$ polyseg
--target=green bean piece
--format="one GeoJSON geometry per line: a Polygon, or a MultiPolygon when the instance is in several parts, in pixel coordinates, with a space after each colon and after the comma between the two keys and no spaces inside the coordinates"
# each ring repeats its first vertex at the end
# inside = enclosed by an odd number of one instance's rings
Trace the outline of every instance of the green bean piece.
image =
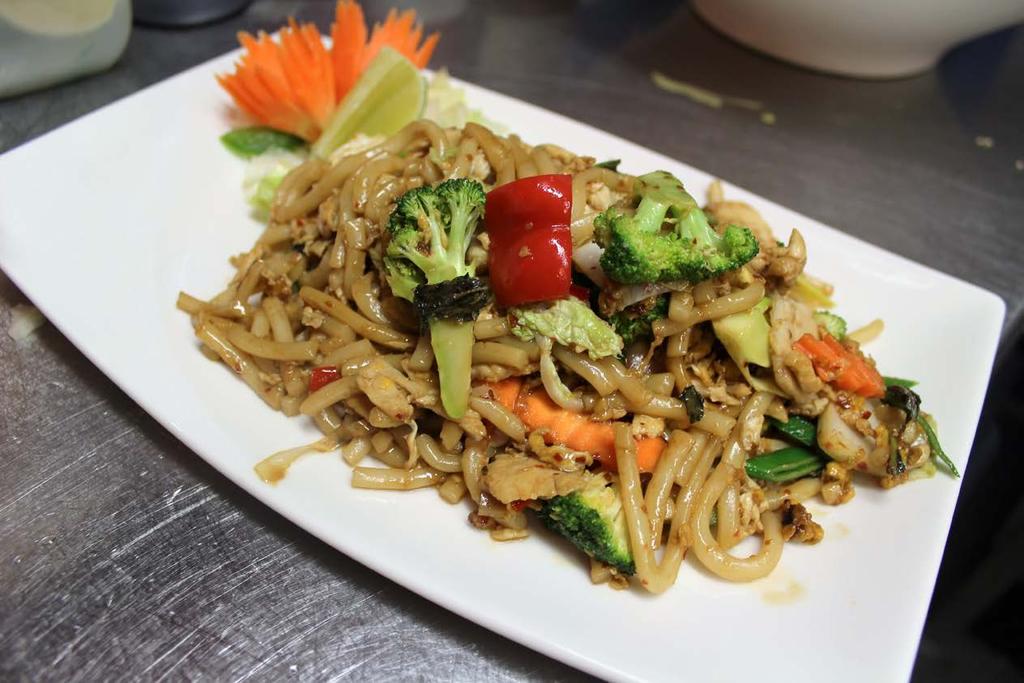
{"type": "Polygon", "coordinates": [[[800,416],[791,415],[788,421],[784,422],[775,418],[767,417],[766,420],[773,428],[784,436],[796,442],[805,446],[813,446],[816,441],[816,433],[817,429],[816,424],[812,421],[800,416]]]}
{"type": "Polygon", "coordinates": [[[919,383],[915,380],[887,376],[883,376],[883,380],[886,387],[899,386],[909,388],[916,386],[919,383]]]}
{"type": "Polygon", "coordinates": [[[750,478],[778,483],[790,481],[818,472],[823,468],[826,459],[801,447],[788,447],[773,452],[748,459],[745,468],[750,478]]]}
{"type": "Polygon", "coordinates": [[[940,443],[936,432],[924,415],[918,415],[917,422],[925,432],[932,455],[940,462],[941,462],[953,477],[960,478],[960,473],[952,460],[945,452],[940,443]]]}

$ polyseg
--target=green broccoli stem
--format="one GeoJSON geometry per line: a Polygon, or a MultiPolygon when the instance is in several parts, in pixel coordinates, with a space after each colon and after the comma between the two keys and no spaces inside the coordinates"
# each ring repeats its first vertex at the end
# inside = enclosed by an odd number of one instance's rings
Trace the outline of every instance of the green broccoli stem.
{"type": "Polygon", "coordinates": [[[470,388],[472,347],[474,342],[473,322],[459,322],[439,319],[430,322],[431,343],[437,365],[440,382],[440,390],[443,407],[450,417],[458,419],[464,416],[467,409],[470,388]]]}

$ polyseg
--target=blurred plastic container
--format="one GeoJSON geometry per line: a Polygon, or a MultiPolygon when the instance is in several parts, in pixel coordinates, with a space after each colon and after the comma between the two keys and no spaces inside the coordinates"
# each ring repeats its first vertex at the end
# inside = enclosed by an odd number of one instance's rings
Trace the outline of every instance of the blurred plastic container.
{"type": "Polygon", "coordinates": [[[104,70],[115,63],[123,51],[131,30],[131,0],[0,0],[0,98],[40,88],[76,77],[104,70]]]}

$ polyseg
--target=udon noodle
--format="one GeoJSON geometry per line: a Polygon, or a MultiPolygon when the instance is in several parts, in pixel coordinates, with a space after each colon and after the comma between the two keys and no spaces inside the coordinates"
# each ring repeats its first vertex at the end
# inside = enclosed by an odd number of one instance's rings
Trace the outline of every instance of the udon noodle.
{"type": "MultiPolygon", "coordinates": [[[[712,573],[730,581],[749,581],[766,575],[778,564],[786,539],[816,540],[821,534],[800,504],[823,489],[817,472],[783,487],[756,481],[745,474],[745,462],[768,449],[761,434],[765,415],[818,414],[831,395],[791,358],[773,359],[775,375],[786,379],[766,389],[772,373],[751,374],[731,362],[715,339],[712,322],[748,311],[767,296],[797,306],[786,294],[803,267],[803,241],[796,232],[788,247],[778,242],[743,269],[717,279],[667,290],[667,314],[653,322],[653,339],[616,357],[591,358],[587,353],[543,339],[530,342],[511,335],[510,320],[491,305],[475,320],[469,410],[455,421],[440,406],[434,354],[410,304],[392,294],[382,273],[383,231],[396,199],[408,190],[454,177],[476,178],[489,189],[530,175],[558,173],[573,175],[572,237],[577,246],[591,241],[596,214],[630,195],[635,179],[551,144],[529,145],[515,135],[501,136],[474,122],[457,131],[420,120],[358,153],[332,160],[312,159],[295,168],[279,186],[267,226],[250,250],[231,259],[235,273],[223,291],[206,301],[181,292],[177,306],[190,316],[203,353],[226,364],[273,410],[310,417],[323,436],[314,444],[273,455],[256,468],[267,482],[277,481],[301,453],[336,449],[353,469],[352,486],[373,489],[406,490],[434,487],[445,502],[469,504],[471,523],[501,541],[527,536],[526,510],[537,506],[534,498],[502,502],[495,464],[516,457],[550,477],[580,475],[597,465],[592,455],[558,446],[530,427],[491,391],[494,382],[516,377],[550,396],[559,408],[614,423],[614,473],[606,475],[618,486],[638,583],[651,592],[662,592],[675,581],[688,550],[712,573]],[[637,463],[638,438],[663,435],[668,442],[653,471],[641,473],[637,463]],[[694,416],[679,393],[693,386],[704,396],[703,415],[694,416]],[[730,550],[748,536],[759,537],[759,548],[750,556],[737,556],[730,550]],[[310,390],[313,369],[330,367],[334,380],[310,390]]],[[[721,221],[742,217],[762,239],[767,228],[749,206],[725,201],[716,186],[707,213],[721,221]]],[[[468,253],[486,278],[488,238],[480,231],[468,253]]],[[[626,577],[596,562],[591,577],[621,587],[626,577]]],[[[609,285],[602,295],[612,309],[625,290],[609,285]]],[[[839,487],[853,495],[848,481],[839,487]]]]}

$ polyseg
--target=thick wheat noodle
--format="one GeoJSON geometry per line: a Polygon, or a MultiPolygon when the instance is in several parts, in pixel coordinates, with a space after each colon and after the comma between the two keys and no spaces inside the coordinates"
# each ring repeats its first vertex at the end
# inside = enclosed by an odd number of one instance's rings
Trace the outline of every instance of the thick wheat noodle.
{"type": "Polygon", "coordinates": [[[650,397],[646,403],[640,404],[627,400],[627,407],[631,412],[673,420],[689,427],[689,413],[682,400],[669,396],[649,393],[650,397]]]}
{"type": "Polygon", "coordinates": [[[706,305],[716,298],[715,283],[709,280],[696,284],[693,288],[692,292],[694,305],[706,305]]]}
{"type": "Polygon", "coordinates": [[[317,176],[308,167],[313,164],[320,170],[323,162],[317,159],[310,160],[292,170],[282,183],[278,196],[282,203],[275,207],[274,219],[279,222],[288,222],[313,212],[337,188],[343,185],[354,172],[369,159],[378,153],[379,149],[375,148],[345,158],[317,176]],[[296,176],[294,188],[286,184],[293,175],[296,176]],[[316,177],[310,184],[300,181],[316,177]]]}
{"type": "Polygon", "coordinates": [[[285,361],[311,361],[316,358],[318,343],[314,341],[279,342],[258,338],[240,326],[232,325],[228,330],[228,338],[234,345],[252,356],[274,360],[285,361]]]}
{"type": "Polygon", "coordinates": [[[346,250],[343,269],[343,282],[342,287],[345,295],[351,298],[353,285],[356,280],[363,275],[365,270],[366,256],[366,251],[361,249],[352,249],[350,248],[346,250]]]}
{"type": "Polygon", "coordinates": [[[273,484],[283,479],[289,467],[301,456],[312,451],[326,452],[338,448],[337,440],[325,437],[311,443],[277,452],[265,458],[254,466],[255,473],[266,483],[273,484]]]}
{"type": "Polygon", "coordinates": [[[717,519],[716,534],[719,545],[726,549],[733,548],[739,541],[739,481],[733,481],[724,490],[718,500],[716,506],[717,519]]]}
{"type": "Polygon", "coordinates": [[[248,268],[244,276],[239,283],[236,296],[239,301],[245,303],[250,299],[255,292],[262,276],[264,264],[262,259],[257,259],[248,268]]]}
{"type": "Polygon", "coordinates": [[[482,487],[481,477],[488,460],[487,445],[482,439],[475,439],[467,438],[463,454],[462,465],[463,477],[472,501],[479,503],[482,487]]]}
{"type": "Polygon", "coordinates": [[[717,298],[704,305],[694,307],[688,314],[685,319],[671,319],[672,311],[670,306],[670,318],[656,321],[652,326],[655,336],[664,337],[683,332],[696,324],[710,320],[715,320],[733,314],[747,311],[764,298],[765,290],[764,282],[756,281],[746,287],[717,298]]]}
{"type": "Polygon", "coordinates": [[[365,437],[356,437],[351,439],[345,444],[341,446],[340,453],[341,457],[351,466],[355,466],[367,455],[371,452],[371,448],[369,439],[365,437]]]}
{"type": "Polygon", "coordinates": [[[474,123],[467,123],[464,129],[464,134],[476,140],[495,174],[495,186],[499,186],[515,180],[515,163],[505,143],[499,139],[490,131],[484,127],[474,123]]]}
{"type": "Polygon", "coordinates": [[[486,341],[474,343],[472,349],[472,363],[476,365],[489,364],[495,364],[502,365],[523,371],[529,363],[529,356],[525,351],[499,342],[486,341]]]}
{"type": "Polygon", "coordinates": [[[324,435],[330,437],[336,437],[342,426],[342,421],[336,412],[329,408],[325,408],[313,416],[314,422],[324,435]]]}
{"type": "Polygon", "coordinates": [[[474,323],[474,337],[478,340],[486,340],[504,336],[510,333],[510,326],[507,317],[496,317],[492,318],[479,320],[474,323]]]}
{"type": "Polygon", "coordinates": [[[463,136],[459,142],[456,154],[455,164],[452,171],[452,177],[469,177],[472,164],[473,157],[479,149],[479,145],[476,140],[468,136],[463,136]]]}
{"type": "Polygon", "coordinates": [[[524,442],[526,438],[526,431],[522,422],[518,417],[499,402],[478,396],[470,396],[469,405],[474,410],[484,419],[491,423],[497,429],[517,442],[524,442]]]}
{"type": "MultiPolygon", "coordinates": [[[[668,312],[668,319],[675,321],[686,321],[693,317],[693,312],[695,300],[692,291],[685,291],[673,292],[670,297],[670,302],[668,312]]],[[[668,353],[671,356],[684,355],[681,353],[668,353]]]]}
{"type": "Polygon", "coordinates": [[[361,313],[372,322],[390,326],[391,322],[384,312],[379,297],[374,291],[374,274],[367,273],[355,279],[352,285],[352,299],[361,313]]]}
{"type": "Polygon", "coordinates": [[[777,510],[786,500],[795,503],[800,503],[811,498],[820,492],[822,484],[820,477],[809,477],[792,482],[781,487],[770,487],[765,490],[765,504],[768,510],[777,510]]]}
{"type": "Polygon", "coordinates": [[[383,182],[379,181],[367,202],[364,214],[367,220],[371,221],[375,224],[382,224],[387,220],[392,202],[409,188],[405,180],[398,178],[384,178],[383,182]]]}
{"type": "Polygon", "coordinates": [[[382,144],[381,148],[393,154],[401,154],[408,151],[409,145],[418,138],[424,138],[432,152],[439,158],[447,158],[449,143],[448,138],[442,128],[432,121],[422,119],[408,124],[400,131],[382,144]]]}
{"type": "Polygon", "coordinates": [[[414,338],[388,327],[373,323],[354,311],[343,302],[337,298],[308,286],[300,288],[299,296],[309,305],[323,312],[348,325],[358,334],[372,341],[392,348],[405,350],[414,346],[414,338]]]}
{"type": "Polygon", "coordinates": [[[261,310],[257,310],[251,318],[251,324],[249,330],[250,333],[255,336],[260,338],[264,338],[268,336],[270,330],[269,326],[269,322],[265,313],[261,310]]]}
{"type": "Polygon", "coordinates": [[[518,178],[530,177],[538,174],[537,168],[532,159],[529,153],[518,136],[511,134],[508,138],[508,142],[516,167],[516,174],[518,178]]]}
{"type": "Polygon", "coordinates": [[[454,451],[460,444],[465,431],[456,423],[450,420],[445,420],[440,431],[440,441],[443,448],[450,452],[454,451]]]}
{"type": "Polygon", "coordinates": [[[540,349],[538,345],[535,341],[527,341],[514,336],[509,335],[492,339],[491,341],[498,343],[523,351],[527,356],[530,362],[536,362],[540,356],[540,349]]]}
{"type": "MultiPolygon", "coordinates": [[[[690,521],[697,498],[721,449],[721,442],[717,439],[711,438],[706,440],[692,471],[682,484],[675,500],[671,527],[669,533],[671,537],[680,537],[681,542],[687,547],[692,545],[693,537],[688,531],[690,521]]],[[[701,435],[697,438],[706,438],[701,435]]]]}
{"type": "Polygon", "coordinates": [[[556,167],[549,153],[542,146],[538,146],[532,148],[531,157],[538,174],[545,175],[556,173],[556,167]]]}
{"type": "Polygon", "coordinates": [[[648,390],[642,381],[633,373],[626,369],[624,365],[616,358],[609,357],[601,359],[599,364],[613,380],[617,388],[629,402],[637,406],[644,406],[654,399],[652,392],[648,390]]]}
{"type": "Polygon", "coordinates": [[[305,271],[299,278],[299,284],[303,286],[308,286],[317,289],[323,288],[327,284],[329,275],[331,271],[330,261],[326,258],[322,258],[314,269],[305,271]]]}
{"type": "Polygon", "coordinates": [[[694,451],[695,441],[689,434],[681,430],[674,430],[671,435],[667,446],[658,461],[645,493],[645,504],[651,527],[651,550],[655,549],[661,541],[662,529],[666,511],[666,504],[670,497],[672,488],[684,465],[690,459],[695,459],[698,454],[694,451]]]}
{"type": "Polygon", "coordinates": [[[765,392],[755,392],[745,403],[736,419],[729,437],[725,444],[722,457],[723,461],[738,469],[744,469],[750,448],[759,440],[765,411],[770,404],[773,396],[765,392]]]}
{"type": "Polygon", "coordinates": [[[693,425],[708,433],[720,438],[724,438],[728,436],[732,429],[736,420],[718,409],[705,403],[704,415],[702,419],[693,425]]]}
{"type": "Polygon", "coordinates": [[[364,359],[368,360],[374,357],[377,353],[372,344],[367,339],[362,339],[353,343],[338,348],[326,355],[322,360],[322,364],[339,366],[347,361],[364,359]]]}
{"type": "MultiPolygon", "coordinates": [[[[692,501],[704,480],[716,454],[709,451],[710,444],[707,436],[699,432],[693,436],[693,443],[679,471],[675,481],[679,488],[675,498],[668,498],[661,508],[651,510],[652,518],[652,529],[663,529],[664,520],[671,518],[671,524],[668,537],[678,539],[683,551],[689,546],[688,537],[680,535],[680,529],[685,528],[685,524],[692,508],[692,501]],[[695,478],[700,481],[694,483],[695,478]]],[[[663,533],[658,532],[653,539],[656,549],[662,542],[663,533]]]]}
{"type": "Polygon", "coordinates": [[[675,383],[675,379],[671,373],[666,372],[664,373],[658,373],[647,376],[644,382],[645,386],[652,392],[660,396],[671,396],[675,383]]]}
{"type": "Polygon", "coordinates": [[[230,368],[237,374],[262,398],[269,404],[272,404],[271,394],[261,378],[258,370],[249,356],[235,347],[227,338],[224,332],[214,325],[201,323],[195,330],[197,337],[210,349],[230,368]]]}
{"type": "Polygon", "coordinates": [[[380,468],[356,467],[353,471],[351,483],[354,488],[393,490],[409,490],[439,485],[444,479],[445,475],[435,470],[422,467],[410,470],[390,467],[380,468]]]}
{"type": "Polygon", "coordinates": [[[415,347],[409,359],[409,368],[414,371],[421,372],[428,372],[433,366],[435,359],[433,349],[428,335],[421,335],[418,339],[415,347]]]}
{"type": "Polygon", "coordinates": [[[627,191],[632,188],[633,181],[630,177],[600,166],[593,166],[574,175],[572,185],[573,200],[572,205],[572,216],[573,220],[580,218],[587,207],[587,183],[598,181],[604,183],[610,190],[627,191]]]}
{"type": "Polygon", "coordinates": [[[362,165],[352,176],[350,181],[352,185],[351,194],[351,209],[356,212],[363,213],[370,198],[370,194],[374,185],[380,177],[385,174],[400,175],[407,166],[418,162],[418,158],[404,158],[388,154],[384,154],[362,165]]]}
{"type": "Polygon", "coordinates": [[[460,454],[455,454],[444,451],[434,438],[426,434],[421,434],[416,437],[416,444],[420,457],[431,467],[439,471],[451,473],[462,472],[462,458],[460,454]]]}
{"type": "Polygon", "coordinates": [[[261,303],[261,307],[267,318],[273,336],[276,341],[285,342],[293,341],[294,337],[290,320],[289,320],[283,303],[278,299],[274,297],[264,297],[261,303]]]}
{"type": "Polygon", "coordinates": [[[438,493],[442,499],[451,504],[455,504],[461,501],[465,496],[467,489],[463,477],[459,474],[449,474],[444,481],[438,487],[438,493]]]}
{"type": "Polygon", "coordinates": [[[636,457],[635,441],[628,424],[617,421],[614,425],[616,460],[619,473],[619,483],[623,506],[623,510],[630,539],[630,544],[638,577],[643,587],[654,594],[661,593],[674,583],[683,558],[683,550],[678,536],[670,538],[659,565],[654,555],[650,521],[644,507],[642,488],[636,457]]]}
{"type": "Polygon", "coordinates": [[[616,391],[617,387],[616,378],[610,374],[608,370],[597,362],[564,347],[556,346],[553,350],[553,355],[565,366],[593,386],[600,396],[604,397],[616,391]]]}
{"type": "Polygon", "coordinates": [[[267,226],[257,241],[260,244],[268,246],[275,246],[290,241],[291,237],[291,229],[286,225],[271,224],[267,226]]]}
{"type": "MultiPolygon", "coordinates": [[[[396,354],[382,354],[384,355],[364,356],[348,359],[334,363],[325,363],[336,365],[339,371],[342,376],[354,376],[358,374],[361,369],[367,366],[374,361],[383,361],[392,367],[398,370],[402,370],[402,361],[406,358],[402,355],[396,354]]],[[[324,358],[325,362],[330,358],[324,358]]]]}
{"type": "Polygon", "coordinates": [[[783,550],[783,540],[781,530],[781,519],[778,512],[765,512],[761,514],[763,533],[761,548],[758,552],[746,558],[739,558],[731,555],[718,543],[710,529],[711,516],[717,502],[727,486],[740,475],[737,469],[723,460],[716,468],[699,494],[695,514],[690,524],[694,540],[694,551],[701,563],[710,571],[724,579],[732,581],[751,581],[769,574],[777,565],[783,550]]]}
{"type": "Polygon", "coordinates": [[[310,416],[315,415],[326,408],[355,395],[359,390],[355,377],[343,377],[322,387],[307,396],[300,405],[300,412],[310,416]]]}
{"type": "Polygon", "coordinates": [[[280,220],[280,207],[298,199],[307,193],[331,168],[331,164],[324,160],[314,158],[306,161],[290,171],[283,179],[276,192],[271,212],[275,219],[280,220]]]}
{"type": "Polygon", "coordinates": [[[305,394],[301,395],[291,395],[283,396],[280,403],[280,409],[282,413],[289,417],[294,417],[300,414],[299,408],[305,394]]]}

